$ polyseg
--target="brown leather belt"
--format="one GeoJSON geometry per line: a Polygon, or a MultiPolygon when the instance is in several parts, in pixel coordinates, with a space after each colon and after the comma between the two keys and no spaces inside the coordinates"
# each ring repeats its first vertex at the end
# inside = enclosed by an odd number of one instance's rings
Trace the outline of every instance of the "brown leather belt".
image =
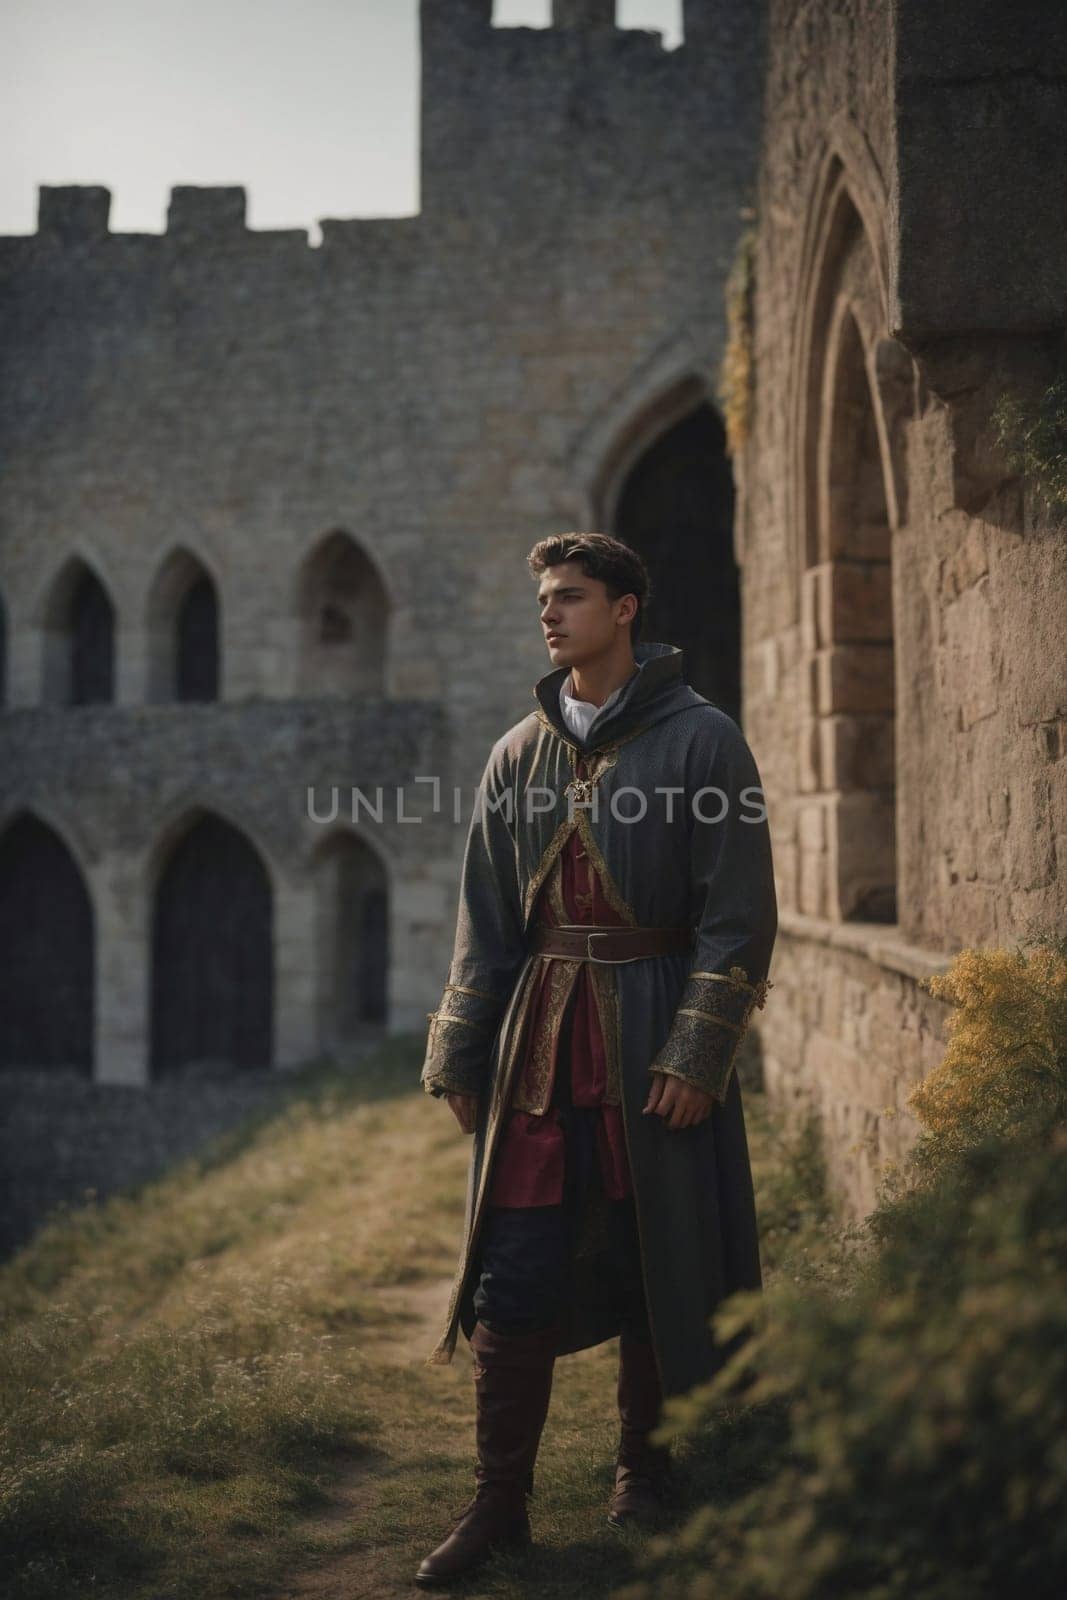
{"type": "Polygon", "coordinates": [[[687,927],[639,927],[592,925],[566,925],[554,927],[539,923],[532,933],[531,946],[534,952],[545,955],[615,964],[673,953],[683,953],[691,951],[695,931],[687,927]]]}

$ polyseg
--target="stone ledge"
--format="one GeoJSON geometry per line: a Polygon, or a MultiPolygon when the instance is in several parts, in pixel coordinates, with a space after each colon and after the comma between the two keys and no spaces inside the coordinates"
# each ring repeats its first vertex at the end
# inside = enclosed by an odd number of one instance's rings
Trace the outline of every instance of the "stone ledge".
{"type": "Polygon", "coordinates": [[[916,980],[940,974],[947,970],[954,956],[910,944],[897,937],[895,924],[860,922],[837,923],[789,910],[779,912],[779,931],[788,936],[845,950],[863,956],[874,964],[916,980]]]}

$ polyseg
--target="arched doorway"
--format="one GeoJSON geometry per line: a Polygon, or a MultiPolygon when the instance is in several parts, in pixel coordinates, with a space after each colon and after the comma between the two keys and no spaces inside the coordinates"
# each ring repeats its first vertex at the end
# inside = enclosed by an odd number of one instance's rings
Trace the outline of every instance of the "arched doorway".
{"type": "Polygon", "coordinates": [[[704,400],[658,435],[629,468],[616,498],[611,531],[641,554],[649,568],[653,589],[641,638],[675,644],[683,650],[686,678],[693,688],[734,717],[739,719],[741,691],[739,575],[733,552],[734,486],[725,446],[725,429],[715,409],[704,400]]]}
{"type": "Polygon", "coordinates": [[[387,1019],[389,959],[388,928],[388,890],[385,868],[378,854],[362,839],[344,832],[332,835],[317,852],[314,864],[316,895],[316,969],[318,980],[318,1033],[321,1050],[343,1056],[350,1047],[380,1032],[387,1019]]]}
{"type": "Polygon", "coordinates": [[[90,1076],[93,1069],[94,928],[91,904],[81,873],[65,843],[52,828],[34,816],[21,815],[0,835],[0,1067],[68,1067],[90,1076]]]}
{"type": "Polygon", "coordinates": [[[152,924],[151,1031],[151,1073],[157,1077],[192,1063],[228,1064],[237,1068],[269,1068],[273,1059],[273,924],[271,884],[262,859],[241,831],[210,812],[189,826],[169,851],[156,884],[152,924]]]}

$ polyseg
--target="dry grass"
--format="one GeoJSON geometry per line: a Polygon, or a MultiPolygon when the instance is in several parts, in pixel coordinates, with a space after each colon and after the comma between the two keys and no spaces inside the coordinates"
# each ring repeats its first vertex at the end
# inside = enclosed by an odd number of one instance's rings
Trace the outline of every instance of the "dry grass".
{"type": "MultiPolygon", "coordinates": [[[[36,1600],[256,1597],[264,1600],[410,1593],[412,1570],[470,1494],[473,1436],[470,1360],[462,1339],[453,1366],[428,1368],[424,1361],[438,1335],[459,1240],[469,1146],[444,1108],[417,1089],[418,1042],[395,1043],[361,1077],[324,1073],[294,1080],[292,1103],[282,1112],[145,1189],[56,1221],[0,1273],[0,1405],[3,1409],[0,1545],[8,1554],[5,1592],[36,1600]]],[[[607,1596],[630,1573],[635,1540],[610,1532],[603,1518],[614,1450],[614,1343],[560,1362],[532,1511],[538,1545],[519,1562],[495,1561],[468,1596],[607,1596]]],[[[746,1097],[757,1187],[767,1219],[769,1269],[818,1213],[819,1164],[774,1131],[751,1090],[746,1097]],[[788,1178],[788,1150],[798,1155],[795,1180],[788,1178]]],[[[693,1456],[695,1493],[704,1470],[693,1456]]]]}

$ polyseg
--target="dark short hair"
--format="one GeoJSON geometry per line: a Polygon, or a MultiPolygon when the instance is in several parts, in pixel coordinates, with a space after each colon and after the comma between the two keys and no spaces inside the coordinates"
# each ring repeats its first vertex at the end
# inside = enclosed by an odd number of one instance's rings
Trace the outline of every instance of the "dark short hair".
{"type": "Polygon", "coordinates": [[[603,582],[611,600],[633,593],[637,600],[637,608],[631,622],[631,645],[639,640],[645,608],[652,594],[652,585],[646,565],[638,553],[620,540],[603,534],[574,532],[545,538],[538,542],[528,554],[527,563],[532,575],[538,579],[547,568],[571,561],[578,562],[586,576],[603,582]]]}

